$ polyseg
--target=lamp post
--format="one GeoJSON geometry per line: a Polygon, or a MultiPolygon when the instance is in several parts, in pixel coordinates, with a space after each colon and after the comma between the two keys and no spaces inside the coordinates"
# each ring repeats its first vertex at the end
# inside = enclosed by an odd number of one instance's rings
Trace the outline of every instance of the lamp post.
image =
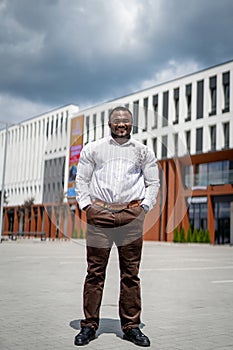
{"type": "Polygon", "coordinates": [[[8,128],[9,124],[5,122],[2,123],[4,123],[6,127],[5,132],[5,142],[4,153],[3,164],[2,181],[1,191],[0,214],[0,243],[2,242],[3,226],[3,211],[4,203],[5,185],[5,179],[6,167],[7,149],[7,148],[8,128]]]}

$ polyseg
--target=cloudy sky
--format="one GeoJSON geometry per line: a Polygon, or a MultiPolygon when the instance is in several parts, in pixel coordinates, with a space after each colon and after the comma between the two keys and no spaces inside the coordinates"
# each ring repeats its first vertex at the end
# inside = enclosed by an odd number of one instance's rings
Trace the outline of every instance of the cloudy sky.
{"type": "Polygon", "coordinates": [[[78,104],[81,109],[110,99],[119,97],[204,68],[233,59],[233,0],[81,0],[0,0],[0,121],[18,122],[70,103],[78,104]]]}

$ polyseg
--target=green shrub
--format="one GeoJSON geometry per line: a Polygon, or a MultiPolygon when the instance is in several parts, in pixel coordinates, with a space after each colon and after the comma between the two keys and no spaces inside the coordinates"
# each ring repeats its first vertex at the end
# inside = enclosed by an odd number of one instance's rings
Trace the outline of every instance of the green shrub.
{"type": "Polygon", "coordinates": [[[187,236],[187,242],[192,242],[192,230],[191,226],[189,226],[187,236]]]}
{"type": "Polygon", "coordinates": [[[180,233],[180,241],[181,243],[185,243],[186,241],[186,237],[185,230],[182,226],[180,233]]]}
{"type": "Polygon", "coordinates": [[[78,233],[77,228],[75,228],[73,233],[72,238],[74,238],[74,239],[78,237],[78,233]]]}
{"type": "Polygon", "coordinates": [[[204,241],[204,232],[202,228],[200,228],[199,232],[198,230],[197,239],[198,244],[199,243],[203,243],[204,241]]]}
{"type": "Polygon", "coordinates": [[[173,240],[174,243],[180,242],[180,234],[177,226],[174,231],[174,235],[173,240]]]}
{"type": "Polygon", "coordinates": [[[186,234],[184,227],[183,226],[179,232],[179,230],[177,226],[174,231],[173,242],[176,243],[178,242],[183,243],[189,242],[190,243],[210,243],[210,234],[208,229],[204,230],[201,227],[199,230],[195,228],[194,228],[193,232],[191,226],[189,226],[187,234],[187,237],[186,234]]]}
{"type": "Polygon", "coordinates": [[[204,233],[204,243],[210,243],[210,234],[208,229],[206,229],[204,233]]]}
{"type": "Polygon", "coordinates": [[[198,242],[198,230],[195,228],[194,228],[192,236],[192,243],[194,243],[198,242]]]}

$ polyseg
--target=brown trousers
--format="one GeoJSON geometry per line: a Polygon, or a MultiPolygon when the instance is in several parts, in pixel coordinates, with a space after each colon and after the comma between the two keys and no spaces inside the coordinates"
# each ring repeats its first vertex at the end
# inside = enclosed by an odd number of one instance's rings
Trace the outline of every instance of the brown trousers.
{"type": "Polygon", "coordinates": [[[125,209],[123,211],[114,213],[94,205],[87,209],[87,263],[88,265],[83,294],[83,305],[85,318],[81,322],[81,326],[90,326],[97,329],[99,325],[99,316],[106,274],[106,269],[112,245],[115,243],[117,247],[119,257],[120,281],[119,315],[120,317],[122,330],[126,330],[127,328],[138,327],[140,323],[141,305],[140,284],[140,280],[138,276],[141,257],[143,224],[145,216],[144,211],[140,206],[135,208],[125,209]]]}

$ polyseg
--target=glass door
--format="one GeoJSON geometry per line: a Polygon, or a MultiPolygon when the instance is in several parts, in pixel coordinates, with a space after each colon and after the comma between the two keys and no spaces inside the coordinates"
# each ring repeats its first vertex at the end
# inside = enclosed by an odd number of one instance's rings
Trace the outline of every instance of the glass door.
{"type": "Polygon", "coordinates": [[[218,244],[229,244],[230,242],[230,202],[216,202],[215,205],[215,243],[218,244]]]}

